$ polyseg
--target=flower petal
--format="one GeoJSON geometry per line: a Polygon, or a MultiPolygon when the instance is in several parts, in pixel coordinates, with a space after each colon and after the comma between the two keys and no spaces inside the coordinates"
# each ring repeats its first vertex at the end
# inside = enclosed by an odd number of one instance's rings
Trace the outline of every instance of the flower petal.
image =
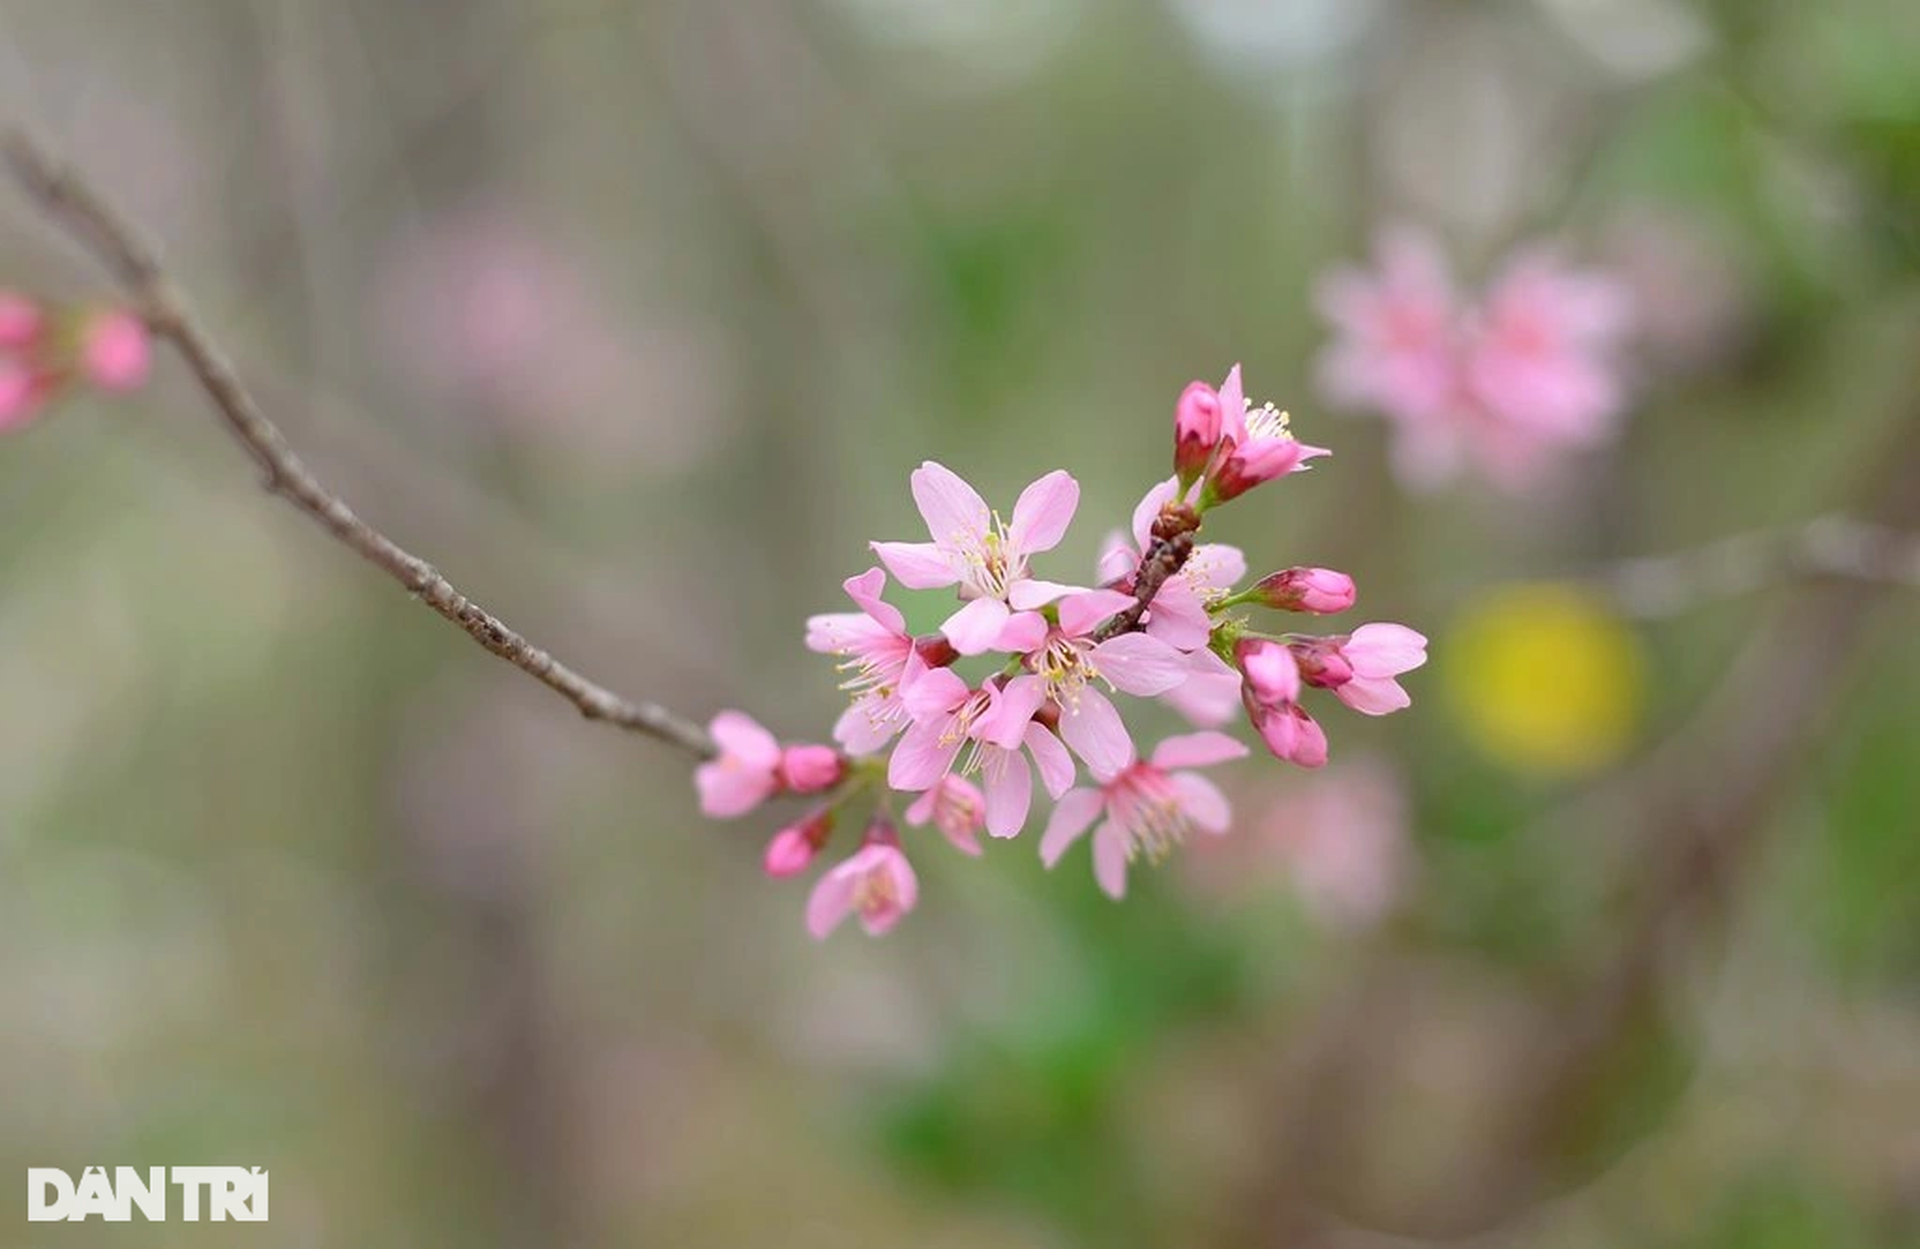
{"type": "Polygon", "coordinates": [[[1209,779],[1194,772],[1178,772],[1170,777],[1171,782],[1179,792],[1182,809],[1195,826],[1209,833],[1222,834],[1231,826],[1232,816],[1230,804],[1219,788],[1209,779]]]}
{"type": "Polygon", "coordinates": [[[951,713],[965,702],[972,692],[967,683],[948,668],[926,669],[902,689],[901,696],[903,703],[915,721],[938,720],[951,713]]]}
{"type": "Polygon", "coordinates": [[[1064,595],[1083,592],[1083,588],[1045,580],[1028,578],[1014,582],[1009,588],[1007,601],[1017,610],[1033,610],[1055,601],[1064,595]]]}
{"type": "Polygon", "coordinates": [[[1113,530],[1103,539],[1096,569],[1097,580],[1104,584],[1119,581],[1130,576],[1135,571],[1138,560],[1138,551],[1128,544],[1126,535],[1118,530],[1113,530]]]}
{"type": "Polygon", "coordinates": [[[1147,633],[1182,651],[1194,651],[1206,646],[1212,632],[1212,620],[1187,578],[1177,576],[1165,582],[1154,596],[1147,620],[1147,633]]]}
{"type": "Polygon", "coordinates": [[[999,757],[982,768],[986,798],[986,824],[988,832],[997,839],[1017,836],[1026,822],[1031,806],[1032,777],[1027,758],[1016,752],[1002,752],[999,757]]]}
{"type": "Polygon", "coordinates": [[[750,766],[771,769],[779,763],[781,749],[775,736],[751,717],[739,711],[727,710],[717,714],[709,724],[710,734],[724,755],[731,756],[750,766]]]}
{"type": "Polygon", "coordinates": [[[1245,757],[1250,753],[1243,743],[1223,733],[1210,731],[1168,737],[1154,751],[1150,761],[1156,767],[1167,769],[1202,767],[1245,757]]]}
{"type": "Polygon", "coordinates": [[[1357,675],[1332,691],[1338,699],[1353,710],[1372,716],[1386,715],[1410,706],[1412,698],[1393,677],[1363,677],[1357,675]]]}
{"type": "Polygon", "coordinates": [[[1135,755],[1132,741],[1118,713],[1105,695],[1089,686],[1080,690],[1078,698],[1061,716],[1058,729],[1066,744],[1085,761],[1096,778],[1104,783],[1116,776],[1134,761],[1135,755]]]}
{"type": "Polygon", "coordinates": [[[1021,654],[1035,650],[1042,646],[1051,627],[1043,615],[1035,611],[1020,611],[1010,616],[995,642],[993,649],[1009,653],[1021,654]]]}
{"type": "Polygon", "coordinates": [[[933,543],[871,542],[870,547],[901,584],[911,589],[925,589],[942,588],[956,583],[961,579],[955,563],[940,547],[933,543]]]}
{"type": "Polygon", "coordinates": [[[806,910],[806,921],[809,932],[817,939],[825,939],[850,911],[857,879],[856,874],[844,870],[847,865],[843,864],[822,876],[811,893],[806,910]]]}
{"type": "Polygon", "coordinates": [[[1164,505],[1175,497],[1178,487],[1178,478],[1171,477],[1150,488],[1136,506],[1131,518],[1131,531],[1137,554],[1145,553],[1150,545],[1152,525],[1164,505]]]}
{"type": "Polygon", "coordinates": [[[1218,391],[1222,412],[1224,436],[1237,446],[1247,435],[1244,389],[1240,364],[1236,363],[1230,370],[1218,391]]]}
{"type": "Polygon", "coordinates": [[[977,598],[966,604],[948,618],[941,626],[941,632],[962,656],[984,654],[995,646],[1011,614],[1005,602],[992,598],[977,598]]]}
{"type": "Polygon", "coordinates": [[[889,632],[896,635],[905,634],[905,621],[901,612],[882,598],[886,584],[886,572],[876,567],[843,582],[843,589],[867,615],[889,632]]]}
{"type": "Polygon", "coordinates": [[[1095,877],[1102,890],[1116,900],[1123,898],[1126,890],[1126,879],[1128,836],[1124,828],[1115,821],[1109,820],[1100,825],[1093,837],[1093,853],[1095,877]]]}
{"type": "Polygon", "coordinates": [[[1057,798],[1073,785],[1075,769],[1070,753],[1053,732],[1037,722],[1029,721],[1024,738],[1025,744],[1039,770],[1042,781],[1050,797],[1057,798]]]}
{"type": "Polygon", "coordinates": [[[984,500],[968,483],[943,465],[929,460],[912,473],[910,480],[911,492],[935,544],[948,549],[968,550],[977,548],[989,529],[992,514],[984,500]]]}
{"type": "Polygon", "coordinates": [[[1072,790],[1060,797],[1041,839],[1040,856],[1044,866],[1051,869],[1068,849],[1083,835],[1101,811],[1104,801],[1100,791],[1085,788],[1072,790]]]}
{"type": "Polygon", "coordinates": [[[1016,502],[1007,535],[1015,564],[1024,555],[1053,549],[1063,538],[1077,508],[1080,492],[1078,482],[1064,470],[1055,470],[1034,481],[1022,493],[1016,502]]]}
{"type": "Polygon", "coordinates": [[[1038,676],[1027,674],[1012,679],[1003,687],[989,686],[989,707],[973,725],[972,736],[979,740],[1009,750],[1018,748],[1033,717],[1047,698],[1046,682],[1038,676]]]}
{"type": "Polygon", "coordinates": [[[1162,694],[1182,682],[1190,671],[1186,657],[1164,641],[1145,633],[1130,633],[1117,636],[1091,649],[1090,657],[1100,676],[1125,692],[1141,696],[1162,694]]]}
{"type": "Polygon", "coordinates": [[[888,759],[888,783],[891,788],[905,792],[918,792],[932,787],[949,771],[961,745],[961,738],[956,734],[949,736],[943,723],[938,721],[923,721],[910,727],[888,759]]]}
{"type": "Polygon", "coordinates": [[[1356,628],[1342,649],[1358,677],[1390,677],[1418,668],[1426,662],[1427,639],[1417,632],[1402,625],[1387,623],[1369,623],[1356,628]]]}
{"type": "Polygon", "coordinates": [[[1134,596],[1113,590],[1099,589],[1077,592],[1060,600],[1058,610],[1061,632],[1070,638],[1084,636],[1105,620],[1131,606],[1135,600],[1134,596]]]}

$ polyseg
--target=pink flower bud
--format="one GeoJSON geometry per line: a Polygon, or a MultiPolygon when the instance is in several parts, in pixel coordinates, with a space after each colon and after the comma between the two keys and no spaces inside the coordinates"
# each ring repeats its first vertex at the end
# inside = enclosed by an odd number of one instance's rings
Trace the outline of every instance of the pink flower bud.
{"type": "Polygon", "coordinates": [[[1300,692],[1300,668],[1293,654],[1285,645],[1269,639],[1248,638],[1240,640],[1235,649],[1236,660],[1245,677],[1245,689],[1253,704],[1264,707],[1272,707],[1290,704],[1297,700],[1300,692]]]}
{"type": "Polygon", "coordinates": [[[786,788],[792,792],[802,794],[815,793],[830,788],[841,780],[845,773],[845,762],[841,755],[830,746],[802,744],[785,747],[779,767],[786,788]]]}
{"type": "Polygon", "coordinates": [[[125,310],[115,309],[96,314],[84,328],[81,349],[81,365],[84,375],[96,386],[106,391],[125,392],[140,388],[146,381],[151,367],[151,344],[146,326],[137,316],[125,310]]]}
{"type": "Polygon", "coordinates": [[[1342,612],[1353,606],[1356,596],[1354,581],[1344,573],[1322,568],[1295,567],[1271,574],[1257,583],[1252,592],[1257,602],[1274,609],[1321,614],[1342,612]]]}
{"type": "Polygon", "coordinates": [[[1302,679],[1307,684],[1318,688],[1337,689],[1351,680],[1354,674],[1351,663],[1343,647],[1346,641],[1345,637],[1298,639],[1289,645],[1302,679]]]}
{"type": "Polygon", "coordinates": [[[831,808],[822,807],[796,823],[780,830],[769,842],[763,858],[763,868],[770,877],[780,878],[796,875],[804,871],[827,841],[832,831],[834,814],[831,808]]]}
{"type": "Polygon", "coordinates": [[[0,349],[17,351],[31,347],[37,342],[45,326],[45,318],[39,306],[25,295],[9,291],[0,291],[0,349]]]}
{"type": "Polygon", "coordinates": [[[1307,768],[1317,768],[1325,765],[1328,758],[1328,746],[1324,732],[1306,711],[1293,703],[1280,707],[1259,709],[1253,716],[1254,726],[1271,753],[1277,758],[1307,768]]]}
{"type": "Polygon", "coordinates": [[[1222,434],[1222,410],[1218,392],[1204,382],[1194,381],[1187,386],[1177,402],[1175,418],[1175,467],[1183,491],[1204,473],[1222,434]]]}

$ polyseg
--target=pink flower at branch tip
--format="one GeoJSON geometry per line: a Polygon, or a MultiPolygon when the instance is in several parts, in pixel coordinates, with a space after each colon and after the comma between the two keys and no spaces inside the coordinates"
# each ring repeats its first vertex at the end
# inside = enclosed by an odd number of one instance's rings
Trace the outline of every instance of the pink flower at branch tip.
{"type": "Polygon", "coordinates": [[[1228,501],[1263,482],[1307,468],[1306,460],[1329,454],[1328,450],[1299,443],[1291,432],[1289,416],[1269,402],[1255,409],[1245,397],[1240,365],[1234,365],[1219,391],[1219,403],[1223,412],[1222,443],[1210,468],[1201,505],[1228,501]]]}
{"type": "Polygon", "coordinates": [[[1094,774],[1100,788],[1071,790],[1060,799],[1042,837],[1040,852],[1044,864],[1050,869],[1104,812],[1105,818],[1093,835],[1094,872],[1101,889],[1117,900],[1125,895],[1127,866],[1139,854],[1157,864],[1194,829],[1214,834],[1225,833],[1231,822],[1231,810],[1226,798],[1210,780],[1188,770],[1246,756],[1246,746],[1219,732],[1202,732],[1165,739],[1146,762],[1130,759],[1115,772],[1094,774]]]}
{"type": "Polygon", "coordinates": [[[962,655],[977,655],[998,647],[1001,631],[1014,611],[1038,607],[1056,597],[1061,588],[1031,580],[1028,566],[1031,555],[1053,549],[1061,540],[1077,508],[1080,487],[1068,473],[1056,469],[1030,484],[1016,502],[1010,524],[1003,524],[974,489],[945,466],[928,460],[910,476],[912,492],[932,539],[927,543],[875,542],[871,546],[888,569],[909,589],[934,589],[957,585],[964,605],[944,622],[940,631],[962,655]]]}
{"type": "Polygon", "coordinates": [[[817,883],[809,899],[806,915],[808,929],[816,939],[824,939],[850,914],[856,914],[868,935],[879,936],[890,930],[917,903],[918,881],[888,822],[879,817],[869,829],[867,841],[858,852],[826,873],[817,883]]]}

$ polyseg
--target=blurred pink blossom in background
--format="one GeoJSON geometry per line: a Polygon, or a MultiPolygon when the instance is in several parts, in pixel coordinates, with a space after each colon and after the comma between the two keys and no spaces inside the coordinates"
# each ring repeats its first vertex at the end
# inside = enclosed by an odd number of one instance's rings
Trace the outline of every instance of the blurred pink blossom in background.
{"type": "Polygon", "coordinates": [[[1394,425],[1393,464],[1404,482],[1429,489],[1472,470],[1510,491],[1538,487],[1565,452],[1601,445],[1614,435],[1627,398],[1619,348],[1631,325],[1629,293],[1623,283],[1601,271],[1570,268],[1544,246],[1515,251],[1477,302],[1456,291],[1445,257],[1429,237],[1402,226],[1381,233],[1372,270],[1341,268],[1321,279],[1318,306],[1336,333],[1317,363],[1320,387],[1331,403],[1353,410],[1378,412],[1394,425]]]}
{"type": "Polygon", "coordinates": [[[1278,888],[1290,889],[1317,923],[1346,931],[1373,926],[1389,913],[1410,882],[1412,863],[1404,785],[1395,771],[1383,761],[1368,757],[1344,761],[1323,771],[1250,787],[1237,794],[1238,837],[1207,841],[1186,858],[1189,882],[1207,895],[1244,898],[1278,888]]]}

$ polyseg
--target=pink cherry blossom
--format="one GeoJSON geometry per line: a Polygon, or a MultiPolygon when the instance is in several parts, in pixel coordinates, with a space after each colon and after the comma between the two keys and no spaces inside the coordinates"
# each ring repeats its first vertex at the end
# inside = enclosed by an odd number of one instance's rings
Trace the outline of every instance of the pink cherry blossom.
{"type": "Polygon", "coordinates": [[[1104,812],[1105,818],[1093,835],[1094,874],[1101,888],[1116,900],[1125,894],[1127,865],[1139,854],[1157,863],[1195,829],[1217,834],[1225,832],[1231,823],[1231,809],[1225,797],[1211,781],[1189,770],[1246,756],[1246,746],[1219,732],[1202,732],[1165,739],[1146,762],[1131,759],[1112,773],[1095,772],[1100,788],[1071,790],[1060,799],[1041,840],[1040,855],[1050,869],[1104,812]]]}
{"type": "Polygon", "coordinates": [[[824,939],[850,914],[857,914],[868,935],[879,936],[890,930],[917,903],[918,885],[912,868],[889,828],[881,834],[870,830],[868,842],[855,854],[829,871],[818,881],[810,897],[806,914],[808,929],[816,939],[824,939]]]}
{"type": "Polygon", "coordinates": [[[1056,797],[1072,785],[1073,765],[1064,746],[1034,716],[1046,699],[1046,684],[1036,676],[1020,676],[1002,684],[993,681],[976,690],[946,668],[929,670],[909,687],[905,697],[914,720],[889,759],[888,784],[904,792],[920,792],[934,787],[959,764],[962,773],[981,775],[985,792],[985,826],[997,838],[1016,836],[1023,828],[1031,808],[1032,776],[1022,749],[1031,757],[1050,796],[1056,797]]]}
{"type": "Polygon", "coordinates": [[[957,585],[965,605],[944,622],[940,630],[962,655],[979,654],[998,646],[1001,632],[1013,610],[1039,607],[1059,592],[1029,578],[1029,557],[1052,549],[1061,541],[1078,505],[1079,486],[1067,472],[1054,470],[1030,484],[1015,503],[1011,524],[1004,524],[971,486],[944,466],[929,460],[911,475],[912,493],[933,540],[927,543],[877,542],[871,545],[884,564],[910,589],[931,589],[957,585]]]}
{"type": "MultiPolygon", "coordinates": [[[[1241,550],[1225,543],[1196,544],[1181,569],[1158,589],[1145,619],[1146,632],[1184,651],[1205,647],[1213,625],[1206,607],[1246,575],[1247,565],[1241,550]]],[[[1131,590],[1131,577],[1152,543],[1152,526],[1164,506],[1178,496],[1178,479],[1170,478],[1152,487],[1137,505],[1132,517],[1131,544],[1117,531],[1106,539],[1098,568],[1100,580],[1116,589],[1131,590]]]]}
{"type": "Polygon", "coordinates": [[[1403,230],[1385,234],[1378,250],[1378,274],[1338,271],[1321,284],[1320,307],[1334,326],[1336,339],[1322,354],[1319,371],[1322,389],[1337,405],[1382,413],[1397,426],[1392,461],[1401,477],[1415,487],[1432,488],[1471,468],[1506,489],[1525,489],[1539,482],[1563,452],[1595,445],[1610,435],[1626,398],[1617,349],[1631,321],[1625,286],[1601,272],[1569,269],[1542,247],[1518,251],[1478,305],[1455,297],[1438,250],[1425,238],[1403,230]]]}
{"type": "Polygon", "coordinates": [[[1629,322],[1626,289],[1610,277],[1566,268],[1547,251],[1536,249],[1517,254],[1488,294],[1482,311],[1469,322],[1464,369],[1466,388],[1476,402],[1496,418],[1543,441],[1581,446],[1593,445],[1611,432],[1611,422],[1624,404],[1624,393],[1612,355],[1629,322]]]}
{"type": "Polygon", "coordinates": [[[1346,407],[1379,411],[1412,424],[1446,419],[1456,405],[1458,392],[1457,349],[1459,310],[1445,259],[1431,239],[1415,230],[1399,228],[1382,232],[1375,246],[1376,271],[1342,268],[1323,278],[1316,293],[1319,310],[1334,326],[1336,337],[1317,362],[1321,388],[1331,401],[1346,407]]]}
{"type": "Polygon", "coordinates": [[[850,753],[861,756],[878,750],[906,725],[908,717],[900,696],[915,652],[915,639],[907,632],[901,611],[883,600],[887,575],[875,567],[842,583],[845,590],[862,611],[816,615],[808,619],[806,645],[810,650],[842,656],[841,671],[851,673],[841,687],[851,692],[854,700],[835,725],[834,738],[850,753]]]}
{"type": "Polygon", "coordinates": [[[779,791],[782,750],[775,736],[743,712],[728,710],[715,715],[708,730],[720,754],[696,769],[695,778],[703,813],[712,818],[732,818],[746,814],[779,791]]]}
{"type": "Polygon", "coordinates": [[[106,391],[123,392],[137,389],[147,381],[151,364],[151,343],[146,325],[140,318],[125,310],[113,309],[96,314],[88,322],[83,333],[80,364],[83,373],[92,384],[106,391]]]}
{"type": "Polygon", "coordinates": [[[1299,443],[1291,432],[1288,414],[1267,403],[1256,409],[1244,395],[1240,364],[1234,365],[1218,393],[1223,413],[1223,444],[1209,473],[1202,502],[1225,502],[1266,481],[1307,468],[1306,460],[1329,454],[1328,450],[1299,443]]]}
{"type": "Polygon", "coordinates": [[[906,810],[905,817],[910,826],[921,827],[931,822],[957,849],[970,856],[977,857],[982,853],[977,834],[985,824],[986,799],[980,790],[966,779],[947,774],[922,793],[906,810]]]}
{"type": "Polygon", "coordinates": [[[1131,739],[1117,710],[1095,682],[1137,696],[1154,696],[1170,690],[1184,679],[1190,667],[1180,651],[1148,632],[1124,632],[1100,642],[1093,639],[1098,626],[1133,603],[1133,595],[1111,590],[1077,590],[1062,597],[1056,606],[1057,622],[1051,625],[1037,613],[1019,613],[1007,625],[1008,638],[1026,652],[1024,663],[1042,684],[1045,699],[1059,706],[1059,735],[1095,771],[1113,771],[1134,754],[1131,739]]]}

